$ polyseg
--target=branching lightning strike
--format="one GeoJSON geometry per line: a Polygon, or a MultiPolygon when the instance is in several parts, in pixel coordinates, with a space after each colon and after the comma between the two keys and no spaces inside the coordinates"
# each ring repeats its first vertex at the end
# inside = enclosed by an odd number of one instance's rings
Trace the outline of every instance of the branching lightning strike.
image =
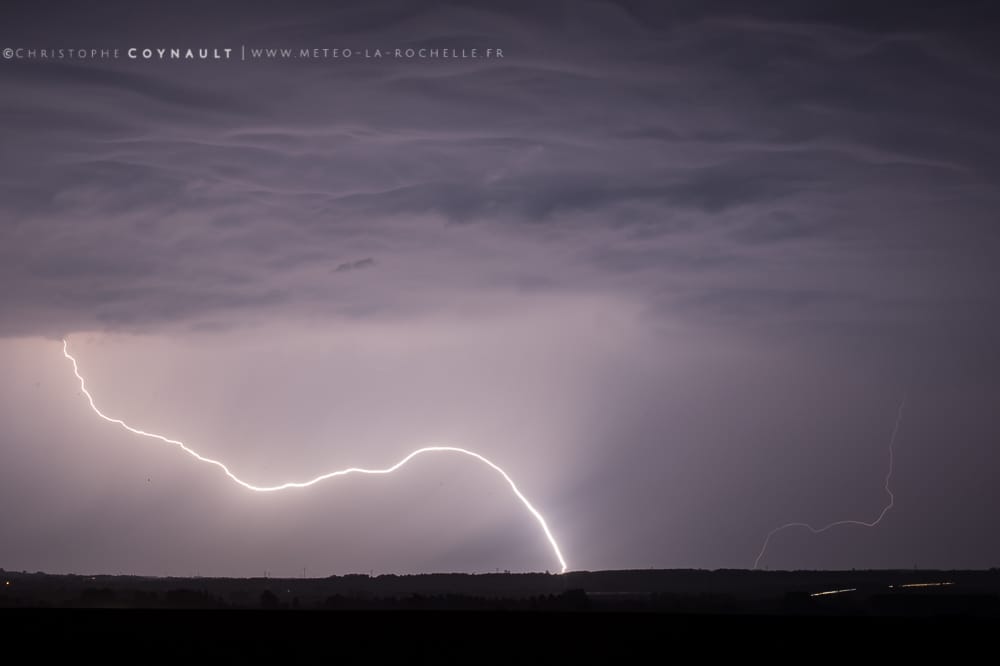
{"type": "Polygon", "coordinates": [[[794,527],[801,527],[807,529],[814,534],[819,534],[837,526],[846,525],[853,525],[872,528],[878,525],[884,517],[894,506],[894,495],[889,485],[893,474],[894,456],[894,445],[904,409],[906,400],[905,395],[897,411],[897,415],[890,439],[889,446],[889,465],[884,484],[884,489],[890,499],[874,521],[869,522],[854,520],[839,520],[828,524],[820,528],[815,528],[808,523],[798,522],[790,522],[776,528],[767,534],[761,549],[754,562],[753,569],[757,569],[766,552],[769,542],[774,535],[786,529],[794,527]]]}
{"type": "Polygon", "coordinates": [[[413,451],[392,466],[381,469],[372,469],[352,467],[326,473],[306,481],[285,483],[272,486],[259,486],[246,482],[238,477],[224,464],[217,460],[203,456],[180,441],[132,427],[122,420],[104,414],[96,405],[94,399],[87,389],[84,378],[80,373],[77,361],[69,352],[67,340],[63,339],[63,354],[72,364],[74,373],[79,381],[81,391],[87,399],[92,410],[103,419],[137,435],[158,440],[164,443],[174,445],[198,460],[220,468],[232,481],[247,489],[257,492],[272,492],[295,488],[305,488],[325,480],[354,473],[374,475],[389,474],[399,469],[415,457],[428,453],[456,453],[471,457],[490,467],[506,481],[515,495],[538,522],[547,539],[563,573],[568,569],[559,547],[543,516],[521,492],[508,474],[499,466],[480,454],[463,448],[447,446],[427,446],[413,451]]]}

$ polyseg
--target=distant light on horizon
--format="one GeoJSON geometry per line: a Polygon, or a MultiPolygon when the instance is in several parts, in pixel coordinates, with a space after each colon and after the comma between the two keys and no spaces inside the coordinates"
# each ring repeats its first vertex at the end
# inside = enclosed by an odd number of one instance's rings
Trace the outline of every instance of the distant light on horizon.
{"type": "Polygon", "coordinates": [[[947,581],[949,582],[936,582],[916,583],[912,583],[897,585],[890,585],[890,588],[897,588],[901,589],[910,588],[914,588],[937,587],[954,585],[954,582],[947,581]]]}
{"type": "Polygon", "coordinates": [[[834,590],[824,591],[813,593],[808,596],[815,597],[847,593],[856,591],[857,588],[846,588],[844,589],[838,589],[834,590]]]}

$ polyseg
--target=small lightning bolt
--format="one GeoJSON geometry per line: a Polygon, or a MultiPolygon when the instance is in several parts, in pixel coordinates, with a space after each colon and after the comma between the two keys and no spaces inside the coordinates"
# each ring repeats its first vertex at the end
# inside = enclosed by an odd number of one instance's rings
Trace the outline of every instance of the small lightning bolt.
{"type": "Polygon", "coordinates": [[[180,441],[132,427],[122,420],[104,414],[96,405],[94,399],[87,389],[84,378],[80,373],[77,361],[69,352],[67,340],[63,339],[63,354],[72,364],[74,373],[79,381],[81,391],[88,401],[92,410],[101,418],[139,436],[155,439],[176,446],[199,461],[218,467],[234,482],[247,489],[257,492],[272,492],[295,488],[305,488],[331,478],[352,474],[385,475],[396,471],[418,456],[428,453],[456,453],[471,457],[490,467],[506,481],[514,494],[537,521],[550,545],[563,573],[567,571],[567,565],[558,545],[543,516],[520,491],[510,476],[499,466],[482,455],[466,449],[448,446],[428,446],[414,450],[394,465],[381,469],[372,469],[352,467],[326,473],[306,481],[285,483],[272,486],[258,486],[247,482],[237,477],[223,462],[203,456],[180,441]]]}
{"type": "Polygon", "coordinates": [[[872,528],[878,525],[884,517],[894,506],[894,495],[890,487],[890,483],[893,472],[894,458],[894,445],[905,406],[906,399],[905,395],[897,411],[896,419],[891,435],[889,445],[889,465],[884,484],[884,489],[890,499],[874,521],[869,522],[854,520],[841,520],[833,522],[817,529],[809,524],[800,522],[790,522],[776,528],[767,534],[760,551],[754,562],[753,569],[757,569],[766,552],[769,542],[774,535],[788,528],[799,527],[807,529],[814,534],[819,534],[837,526],[846,525],[853,525],[872,528]]]}

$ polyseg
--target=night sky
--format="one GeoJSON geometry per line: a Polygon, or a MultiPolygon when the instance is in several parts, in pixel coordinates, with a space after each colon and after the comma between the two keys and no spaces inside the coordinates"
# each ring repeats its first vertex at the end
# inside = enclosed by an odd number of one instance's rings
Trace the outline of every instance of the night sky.
{"type": "Polygon", "coordinates": [[[767,532],[785,522],[873,521],[884,505],[889,441],[901,400],[907,400],[895,442],[894,505],[878,528],[842,527],[817,535],[791,529],[774,537],[762,565],[770,568],[987,567],[1000,563],[995,486],[1000,464],[1000,51],[989,3],[852,2],[572,1],[538,2],[256,2],[84,3],[3,2],[0,22],[0,74],[0,568],[29,571],[234,576],[559,569],[538,526],[495,472],[464,457],[427,455],[388,477],[343,477],[303,490],[254,494],[173,447],[126,433],[92,413],[61,350],[66,337],[100,409],[137,427],[182,440],[254,484],[272,485],[350,466],[385,467],[428,443],[466,447],[502,465],[549,522],[571,569],[751,567],[767,532]],[[156,48],[227,50],[230,59],[158,59],[156,48]],[[396,48],[448,50],[448,58],[392,57],[396,48]],[[88,57],[41,57],[41,50],[87,49],[88,57]],[[256,48],[289,48],[296,57],[252,57],[256,48]],[[118,58],[90,57],[91,50],[118,50],[118,58]]]}

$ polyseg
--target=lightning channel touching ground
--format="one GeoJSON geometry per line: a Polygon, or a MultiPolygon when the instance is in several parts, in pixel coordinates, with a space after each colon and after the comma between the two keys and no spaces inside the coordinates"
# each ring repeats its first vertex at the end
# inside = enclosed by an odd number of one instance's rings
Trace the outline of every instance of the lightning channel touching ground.
{"type": "Polygon", "coordinates": [[[871,528],[877,526],[888,512],[894,505],[894,495],[890,487],[890,483],[893,472],[894,458],[894,445],[905,406],[906,400],[905,395],[898,408],[895,423],[891,435],[889,445],[889,465],[884,484],[884,489],[890,499],[874,521],[869,522],[854,520],[839,520],[828,524],[820,528],[815,528],[809,524],[801,522],[790,522],[776,528],[767,534],[761,549],[754,562],[753,569],[757,569],[766,552],[769,542],[774,535],[786,529],[794,527],[801,527],[807,529],[814,534],[819,534],[837,526],[846,525],[853,525],[871,528]]]}
{"type": "Polygon", "coordinates": [[[521,492],[508,474],[499,466],[480,454],[463,448],[447,446],[428,446],[414,450],[392,466],[381,469],[372,469],[352,467],[326,473],[306,481],[285,483],[272,486],[257,486],[240,479],[223,462],[203,456],[180,441],[132,427],[122,420],[104,414],[96,405],[94,399],[87,389],[84,378],[80,373],[77,361],[69,352],[67,340],[63,339],[63,354],[72,364],[74,373],[79,381],[81,391],[88,401],[92,410],[103,419],[137,435],[158,440],[164,443],[174,445],[198,460],[220,468],[231,480],[247,489],[257,492],[272,492],[295,488],[305,488],[325,480],[354,473],[374,475],[389,474],[399,469],[415,457],[427,453],[456,453],[471,457],[492,468],[507,482],[514,494],[537,521],[549,543],[563,574],[567,569],[567,565],[558,545],[543,516],[521,492]]]}

